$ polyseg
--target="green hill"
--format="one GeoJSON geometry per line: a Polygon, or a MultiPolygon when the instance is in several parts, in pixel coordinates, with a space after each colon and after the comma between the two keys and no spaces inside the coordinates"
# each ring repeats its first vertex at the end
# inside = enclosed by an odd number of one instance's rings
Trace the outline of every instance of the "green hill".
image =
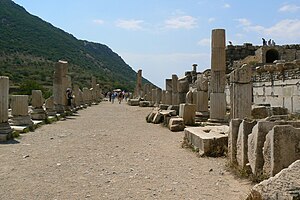
{"type": "MultiPolygon", "coordinates": [[[[0,0],[0,75],[9,76],[12,85],[18,86],[27,81],[34,81],[43,86],[48,87],[52,85],[54,63],[60,60],[65,60],[69,62],[69,72],[73,82],[81,86],[90,86],[91,75],[96,77],[102,88],[106,89],[121,88],[133,91],[136,80],[136,72],[128,65],[124,61],[121,57],[105,45],[76,39],[74,36],[59,29],[37,17],[30,14],[22,7],[9,0],[0,0]]],[[[143,82],[149,82],[144,79],[143,82]]]]}

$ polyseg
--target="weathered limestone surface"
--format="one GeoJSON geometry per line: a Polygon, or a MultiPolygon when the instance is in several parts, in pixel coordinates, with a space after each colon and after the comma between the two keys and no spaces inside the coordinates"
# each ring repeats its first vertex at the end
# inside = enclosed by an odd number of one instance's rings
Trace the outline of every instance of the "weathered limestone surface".
{"type": "Polygon", "coordinates": [[[295,128],[290,125],[275,125],[271,131],[267,134],[263,152],[264,156],[264,164],[263,168],[264,174],[269,176],[273,176],[279,172],[283,169],[288,167],[292,163],[300,158],[300,128],[295,128]]]}
{"type": "Polygon", "coordinates": [[[254,121],[243,120],[240,125],[239,128],[237,142],[237,161],[239,166],[243,168],[245,167],[248,162],[248,136],[252,131],[253,128],[256,123],[256,121],[252,120],[254,121]]]}
{"type": "Polygon", "coordinates": [[[179,117],[182,117],[185,125],[194,125],[195,123],[196,108],[195,104],[180,104],[179,109],[179,117]]]}
{"type": "Polygon", "coordinates": [[[138,99],[129,99],[127,102],[128,105],[133,106],[139,106],[140,104],[140,100],[138,99]]]}
{"type": "Polygon", "coordinates": [[[165,104],[172,105],[172,92],[167,90],[165,93],[165,104]]]}
{"type": "Polygon", "coordinates": [[[51,96],[49,98],[45,100],[45,107],[47,115],[52,116],[56,115],[56,112],[54,108],[54,98],[55,97],[51,96]]]}
{"type": "Polygon", "coordinates": [[[264,143],[266,140],[266,136],[271,129],[276,125],[291,125],[294,127],[298,128],[300,127],[300,123],[296,121],[295,122],[291,121],[285,121],[287,122],[281,121],[276,121],[274,122],[261,120],[261,121],[256,122],[258,123],[253,127],[252,132],[248,137],[248,157],[250,166],[253,174],[258,175],[262,174],[263,170],[264,160],[263,151],[264,143]]]}
{"type": "Polygon", "coordinates": [[[189,84],[188,79],[187,81],[185,77],[184,79],[179,80],[178,83],[178,94],[179,104],[184,103],[186,103],[186,94],[189,90],[189,84]]]}
{"type": "Polygon", "coordinates": [[[53,83],[53,94],[55,109],[57,113],[62,113],[65,111],[65,107],[67,104],[66,94],[66,90],[68,86],[68,79],[67,75],[68,71],[68,62],[59,60],[55,65],[55,69],[53,83]]]}
{"type": "Polygon", "coordinates": [[[225,120],[226,110],[226,94],[224,93],[211,93],[210,96],[210,120],[213,121],[223,121],[225,120]]]}
{"type": "Polygon", "coordinates": [[[224,121],[226,112],[226,97],[224,92],[225,90],[226,72],[225,43],[225,29],[213,29],[212,32],[212,43],[211,68],[211,77],[210,88],[211,92],[210,99],[210,121],[224,121]]]}
{"type": "Polygon", "coordinates": [[[251,117],[252,99],[252,85],[251,81],[252,73],[252,69],[250,65],[243,65],[243,66],[233,71],[230,75],[230,79],[231,85],[230,83],[231,109],[231,117],[234,118],[240,118],[242,119],[246,117],[251,117]]]}
{"type": "Polygon", "coordinates": [[[240,125],[242,121],[241,119],[232,119],[230,122],[229,128],[228,139],[228,157],[231,163],[236,164],[237,164],[237,142],[239,130],[240,125]]]}
{"type": "Polygon", "coordinates": [[[11,98],[12,117],[11,122],[12,125],[17,126],[23,125],[25,126],[30,125],[34,124],[33,123],[28,112],[28,95],[12,95],[11,98]]]}
{"type": "Polygon", "coordinates": [[[173,117],[171,118],[170,118],[168,127],[169,127],[170,130],[174,132],[183,131],[185,127],[183,120],[183,118],[173,117]]]}
{"type": "Polygon", "coordinates": [[[42,91],[40,90],[32,90],[32,106],[31,119],[36,120],[44,120],[48,117],[47,116],[46,112],[43,107],[44,101],[44,99],[42,95],[42,91]]]}
{"type": "Polygon", "coordinates": [[[0,76],[0,141],[5,141],[11,137],[12,130],[8,122],[8,116],[9,98],[9,78],[5,76],[0,76]]]}
{"type": "Polygon", "coordinates": [[[206,91],[195,91],[193,97],[194,97],[193,99],[193,103],[196,104],[196,111],[201,112],[208,112],[208,92],[206,91]]]}
{"type": "Polygon", "coordinates": [[[137,77],[137,81],[136,85],[135,94],[137,98],[139,98],[143,95],[141,94],[142,92],[142,70],[140,70],[142,69],[138,70],[137,77]]]}
{"type": "Polygon", "coordinates": [[[187,92],[186,95],[186,103],[191,104],[193,104],[193,93],[191,90],[187,92]]]}
{"type": "Polygon", "coordinates": [[[152,94],[151,100],[152,98],[152,104],[154,105],[156,103],[157,97],[157,92],[156,88],[153,88],[152,91],[151,95],[152,94]]]}
{"type": "Polygon", "coordinates": [[[172,77],[172,105],[179,105],[179,101],[178,88],[178,76],[175,74],[173,74],[172,77]]]}
{"type": "Polygon", "coordinates": [[[185,138],[186,138],[188,143],[196,148],[198,148],[201,155],[212,156],[223,156],[227,148],[228,141],[228,137],[227,133],[229,128],[228,126],[207,126],[205,127],[193,127],[185,128],[184,130],[185,134],[185,138]]]}
{"type": "Polygon", "coordinates": [[[253,187],[250,194],[247,199],[248,200],[296,200],[300,198],[300,180],[299,176],[300,172],[300,160],[297,160],[288,167],[289,168],[284,169],[273,177],[272,177],[267,180],[261,182],[253,187]]]}

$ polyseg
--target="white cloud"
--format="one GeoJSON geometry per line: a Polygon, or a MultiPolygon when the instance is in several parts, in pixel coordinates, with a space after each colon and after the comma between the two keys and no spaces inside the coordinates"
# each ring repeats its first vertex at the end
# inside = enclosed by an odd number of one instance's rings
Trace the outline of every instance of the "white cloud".
{"type": "Polygon", "coordinates": [[[278,22],[274,25],[270,27],[265,27],[258,25],[253,25],[247,20],[243,19],[239,19],[240,24],[242,25],[244,30],[248,32],[256,32],[262,35],[264,35],[269,36],[273,38],[282,39],[292,41],[299,40],[300,38],[300,19],[285,19],[278,22]]]}
{"type": "Polygon", "coordinates": [[[235,20],[238,21],[241,26],[250,26],[251,24],[251,23],[248,19],[244,18],[240,18],[235,20]]]}
{"type": "Polygon", "coordinates": [[[215,21],[216,19],[213,17],[212,17],[208,19],[208,22],[211,23],[215,21]]]}
{"type": "Polygon", "coordinates": [[[298,12],[296,11],[300,10],[300,6],[289,4],[285,4],[287,5],[283,5],[283,6],[279,8],[279,12],[298,12]]]}
{"type": "Polygon", "coordinates": [[[140,30],[142,29],[142,25],[141,24],[145,21],[141,20],[119,20],[116,22],[116,26],[124,29],[131,30],[140,30]]]}
{"type": "Polygon", "coordinates": [[[223,7],[226,8],[231,8],[231,5],[227,3],[226,4],[225,3],[223,7]]]}
{"type": "Polygon", "coordinates": [[[197,19],[191,16],[190,16],[184,15],[186,16],[181,16],[172,18],[167,20],[165,20],[165,26],[166,28],[179,29],[183,28],[184,29],[191,29],[196,27],[197,25],[197,19]]]}
{"type": "Polygon", "coordinates": [[[92,21],[94,22],[92,23],[98,24],[96,25],[100,25],[104,24],[104,21],[100,19],[96,19],[92,21]]]}
{"type": "Polygon", "coordinates": [[[205,39],[201,39],[197,44],[201,46],[210,46],[211,42],[212,41],[208,38],[203,38],[205,39]]]}

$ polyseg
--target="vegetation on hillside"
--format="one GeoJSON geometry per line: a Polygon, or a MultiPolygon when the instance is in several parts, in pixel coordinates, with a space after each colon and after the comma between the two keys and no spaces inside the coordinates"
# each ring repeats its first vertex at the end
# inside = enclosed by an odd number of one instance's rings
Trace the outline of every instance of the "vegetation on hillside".
{"type": "MultiPolygon", "coordinates": [[[[130,66],[125,63],[121,57],[105,45],[76,39],[74,36],[59,29],[44,21],[37,17],[30,14],[22,7],[9,0],[0,0],[0,75],[9,76],[12,84],[19,86],[24,82],[30,80],[34,80],[38,84],[45,86],[52,86],[54,64],[59,60],[66,60],[69,64],[69,74],[72,78],[72,82],[81,86],[90,86],[91,76],[95,76],[101,87],[105,89],[120,88],[132,91],[135,87],[136,73],[130,66]]],[[[149,82],[144,79],[143,82],[149,82]]]]}

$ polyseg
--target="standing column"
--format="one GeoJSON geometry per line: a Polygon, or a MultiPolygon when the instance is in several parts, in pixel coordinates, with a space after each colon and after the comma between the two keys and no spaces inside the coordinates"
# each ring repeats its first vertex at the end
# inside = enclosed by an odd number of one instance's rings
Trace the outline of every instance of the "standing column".
{"type": "Polygon", "coordinates": [[[238,118],[241,119],[248,117],[251,117],[252,99],[252,82],[251,84],[252,71],[251,66],[246,64],[230,73],[230,79],[230,92],[231,100],[230,98],[231,110],[231,118],[234,119],[238,118]]]}
{"type": "Polygon", "coordinates": [[[211,71],[211,78],[210,87],[211,91],[210,96],[210,121],[224,121],[226,113],[226,96],[225,91],[226,73],[225,40],[225,29],[213,29],[212,32],[212,40],[211,71]]]}
{"type": "Polygon", "coordinates": [[[28,126],[33,125],[33,123],[28,112],[28,95],[12,95],[11,97],[11,101],[12,117],[11,121],[14,126],[28,126]]]}
{"type": "Polygon", "coordinates": [[[208,80],[205,76],[204,74],[199,74],[198,73],[196,82],[197,90],[195,91],[194,100],[194,104],[196,104],[196,111],[204,113],[204,112],[207,113],[208,111],[208,80]]]}
{"type": "Polygon", "coordinates": [[[11,137],[12,130],[8,122],[8,115],[9,89],[9,78],[5,76],[0,76],[0,141],[5,141],[11,137]]]}
{"type": "Polygon", "coordinates": [[[172,105],[179,105],[179,101],[178,90],[178,76],[175,74],[173,74],[172,77],[172,105]]]}
{"type": "Polygon", "coordinates": [[[68,62],[59,60],[55,65],[55,68],[53,84],[53,91],[54,103],[55,109],[57,113],[64,113],[67,104],[66,91],[66,90],[68,86],[68,79],[67,75],[68,69],[68,62]]]}
{"type": "Polygon", "coordinates": [[[43,107],[44,101],[44,99],[42,95],[42,91],[40,90],[32,90],[32,109],[31,118],[34,120],[44,120],[48,117],[47,116],[46,112],[43,107]]]}
{"type": "Polygon", "coordinates": [[[166,85],[165,100],[165,104],[172,105],[172,79],[166,79],[166,85]]]}
{"type": "Polygon", "coordinates": [[[135,95],[138,99],[139,98],[141,97],[142,89],[142,70],[140,70],[142,69],[138,70],[137,77],[137,79],[135,91],[135,95]]]}

